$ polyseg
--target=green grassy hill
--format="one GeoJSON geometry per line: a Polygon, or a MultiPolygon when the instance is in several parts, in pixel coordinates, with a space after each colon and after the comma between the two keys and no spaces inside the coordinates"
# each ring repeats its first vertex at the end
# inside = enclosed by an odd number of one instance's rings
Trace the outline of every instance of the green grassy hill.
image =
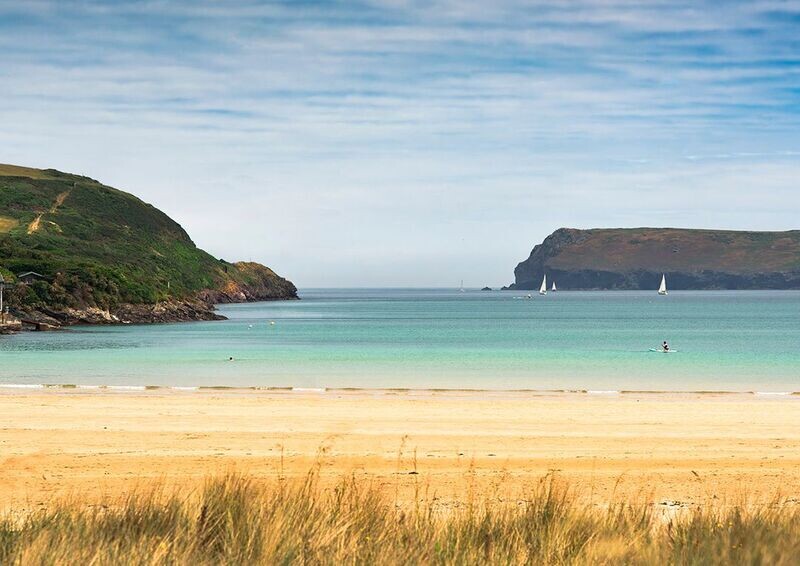
{"type": "Polygon", "coordinates": [[[112,310],[123,304],[153,304],[161,301],[203,299],[216,302],[296,297],[296,287],[264,266],[228,264],[197,248],[184,230],[164,213],[130,194],[104,185],[90,178],[55,171],[0,165],[0,272],[10,281],[21,272],[34,271],[44,276],[44,280],[21,286],[11,295],[11,300],[28,307],[44,306],[50,309],[95,307],[112,310]]]}

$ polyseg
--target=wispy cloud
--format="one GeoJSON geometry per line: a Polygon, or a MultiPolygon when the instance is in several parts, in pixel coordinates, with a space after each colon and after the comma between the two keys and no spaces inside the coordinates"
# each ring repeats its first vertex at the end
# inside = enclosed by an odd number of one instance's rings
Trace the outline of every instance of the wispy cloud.
{"type": "Polygon", "coordinates": [[[110,1],[0,0],[0,78],[4,86],[0,114],[3,130],[0,160],[65,169],[88,174],[137,193],[179,219],[200,244],[225,257],[252,257],[272,264],[304,284],[445,284],[472,277],[475,284],[504,282],[533,243],[560,225],[658,224],[782,229],[792,227],[800,208],[800,197],[791,195],[792,179],[800,177],[800,2],[771,0],[717,2],[597,0],[525,2],[404,1],[320,2],[110,1]]]}

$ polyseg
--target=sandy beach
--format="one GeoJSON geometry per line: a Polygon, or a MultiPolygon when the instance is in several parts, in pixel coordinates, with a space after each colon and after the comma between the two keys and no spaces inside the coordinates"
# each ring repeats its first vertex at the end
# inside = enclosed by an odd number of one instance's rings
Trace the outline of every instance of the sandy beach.
{"type": "Polygon", "coordinates": [[[768,398],[745,394],[628,394],[618,395],[451,392],[293,392],[211,391],[11,390],[0,390],[0,499],[5,509],[29,510],[45,505],[55,497],[77,495],[90,504],[155,482],[188,490],[208,476],[234,470],[262,478],[301,476],[317,464],[324,479],[349,474],[369,477],[403,502],[422,492],[442,506],[461,504],[471,497],[512,501],[549,472],[571,482],[582,498],[599,503],[626,498],[645,498],[659,504],[686,505],[708,501],[740,503],[745,495],[750,501],[767,501],[777,495],[800,498],[800,396],[768,398]]]}

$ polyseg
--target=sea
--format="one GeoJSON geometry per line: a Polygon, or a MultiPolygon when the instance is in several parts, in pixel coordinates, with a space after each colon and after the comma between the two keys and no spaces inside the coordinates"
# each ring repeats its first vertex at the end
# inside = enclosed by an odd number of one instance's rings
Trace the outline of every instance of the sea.
{"type": "Polygon", "coordinates": [[[527,297],[528,292],[432,289],[302,289],[301,300],[222,305],[217,308],[229,320],[152,325],[83,326],[52,332],[29,332],[0,337],[0,387],[175,388],[245,388],[326,391],[341,389],[401,390],[566,391],[603,394],[617,392],[745,392],[764,395],[787,395],[800,393],[800,291],[673,291],[665,298],[651,291],[561,291],[527,297]],[[665,339],[675,352],[666,354],[656,351],[665,339]]]}

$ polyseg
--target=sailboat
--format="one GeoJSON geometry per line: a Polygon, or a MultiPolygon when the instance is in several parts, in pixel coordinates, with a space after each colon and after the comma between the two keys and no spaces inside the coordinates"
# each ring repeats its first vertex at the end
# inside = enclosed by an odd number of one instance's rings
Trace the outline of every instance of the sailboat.
{"type": "Polygon", "coordinates": [[[557,290],[556,284],[555,281],[552,284],[551,291],[556,292],[557,290]]]}
{"type": "Polygon", "coordinates": [[[463,280],[461,280],[461,283],[459,291],[463,293],[465,292],[465,290],[463,284],[463,280]]]}
{"type": "Polygon", "coordinates": [[[539,292],[540,295],[546,295],[547,293],[547,288],[546,273],[543,277],[543,279],[539,292]]]}
{"type": "Polygon", "coordinates": [[[668,294],[666,284],[665,274],[662,274],[662,279],[658,290],[658,294],[664,296],[668,294]]]}

